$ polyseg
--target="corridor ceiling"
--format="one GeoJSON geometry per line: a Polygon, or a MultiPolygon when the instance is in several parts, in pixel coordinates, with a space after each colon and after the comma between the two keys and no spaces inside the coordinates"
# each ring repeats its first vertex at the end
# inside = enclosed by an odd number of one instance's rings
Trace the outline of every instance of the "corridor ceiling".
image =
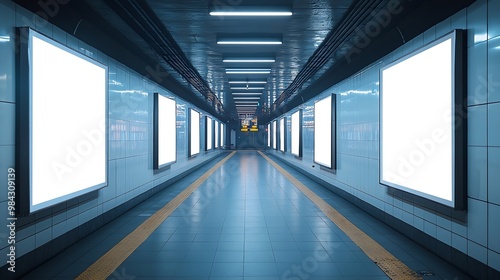
{"type": "MultiPolygon", "coordinates": [[[[169,72],[156,79],[174,93],[197,105],[222,119],[237,119],[242,115],[255,115],[263,119],[272,118],[311,98],[333,84],[352,74],[459,10],[471,4],[473,0],[246,0],[80,0],[54,2],[60,4],[52,15],[46,11],[47,19],[71,34],[101,49],[108,55],[120,61],[125,61],[138,72],[152,76],[151,69],[159,73],[169,72]],[[221,15],[220,12],[287,12],[286,15],[247,16],[221,15]],[[117,54],[116,42],[129,49],[128,53],[117,54]],[[222,44],[223,41],[255,42],[253,44],[222,44]],[[265,41],[279,42],[272,44],[260,44],[265,41]],[[132,59],[131,54],[137,55],[142,59],[132,59]]],[[[36,13],[44,10],[39,1],[13,0],[17,3],[36,13]]]]}

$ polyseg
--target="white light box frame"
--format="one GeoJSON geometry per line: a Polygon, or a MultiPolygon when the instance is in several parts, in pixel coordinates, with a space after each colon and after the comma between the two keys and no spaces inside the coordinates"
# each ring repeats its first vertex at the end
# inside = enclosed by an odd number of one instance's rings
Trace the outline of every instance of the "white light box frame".
{"type": "Polygon", "coordinates": [[[153,124],[154,122],[153,152],[154,150],[153,159],[153,164],[155,169],[159,169],[164,168],[175,162],[176,162],[177,144],[176,121],[176,100],[164,96],[158,93],[154,93],[154,117],[153,124]]]}
{"type": "Polygon", "coordinates": [[[466,111],[464,107],[465,89],[464,82],[466,78],[464,65],[465,61],[463,31],[457,30],[440,38],[402,58],[382,68],[380,72],[380,88],[380,183],[456,209],[465,208],[466,172],[466,111]]]}
{"type": "Polygon", "coordinates": [[[189,138],[188,145],[188,153],[189,157],[193,157],[199,154],[200,152],[200,146],[201,142],[200,133],[200,112],[194,109],[190,108],[188,118],[189,116],[188,123],[189,121],[188,140],[189,138]]]}
{"type": "Polygon", "coordinates": [[[26,215],[50,207],[107,186],[108,124],[108,67],[29,28],[18,28],[19,38],[17,96],[17,149],[16,154],[19,207],[18,215],[26,215]]]}
{"type": "Polygon", "coordinates": [[[336,95],[332,94],[327,97],[317,101],[314,105],[314,162],[324,168],[334,170],[336,167],[336,95]]]}

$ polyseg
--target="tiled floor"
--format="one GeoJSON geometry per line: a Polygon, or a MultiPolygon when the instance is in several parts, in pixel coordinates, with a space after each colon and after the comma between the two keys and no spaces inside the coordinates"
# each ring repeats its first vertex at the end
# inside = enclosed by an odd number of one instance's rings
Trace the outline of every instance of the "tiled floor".
{"type": "MultiPolygon", "coordinates": [[[[333,223],[311,202],[262,157],[254,151],[239,151],[195,191],[108,279],[202,279],[206,280],[227,279],[387,279],[386,275],[333,223]]],[[[210,168],[215,162],[197,171],[138,206],[65,251],[38,269],[27,275],[24,279],[63,279],[74,278],[147,218],[210,168]]],[[[464,274],[358,209],[289,167],[283,167],[300,180],[388,250],[415,271],[432,271],[435,275],[423,279],[468,279],[464,274]]]]}

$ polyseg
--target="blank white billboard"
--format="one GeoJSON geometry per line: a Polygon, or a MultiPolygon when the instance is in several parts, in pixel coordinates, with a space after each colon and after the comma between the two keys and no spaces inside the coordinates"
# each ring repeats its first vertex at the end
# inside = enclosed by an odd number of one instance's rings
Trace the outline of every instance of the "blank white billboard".
{"type": "Polygon", "coordinates": [[[283,119],[280,119],[280,143],[279,147],[280,151],[285,152],[286,149],[285,144],[285,118],[281,118],[283,119]]]}
{"type": "Polygon", "coordinates": [[[297,157],[301,157],[301,148],[300,150],[301,144],[301,126],[302,128],[301,119],[301,110],[297,111],[291,115],[291,153],[297,157]]]}
{"type": "Polygon", "coordinates": [[[213,147],[212,141],[213,133],[212,124],[212,120],[211,118],[207,116],[206,119],[206,135],[205,133],[206,139],[206,148],[205,146],[206,151],[211,150],[213,147]]]}
{"type": "Polygon", "coordinates": [[[193,156],[199,154],[200,152],[200,113],[194,109],[190,109],[190,116],[189,123],[190,121],[189,140],[189,156],[193,156]]]}
{"type": "Polygon", "coordinates": [[[381,118],[380,122],[381,130],[381,155],[380,179],[382,184],[403,190],[452,207],[455,207],[455,161],[457,156],[455,143],[455,106],[461,103],[461,98],[456,99],[456,41],[455,32],[446,36],[399,60],[381,69],[381,118]]]}
{"type": "Polygon", "coordinates": [[[176,154],[177,150],[176,143],[176,104],[175,100],[166,97],[156,93],[155,100],[158,103],[155,107],[155,133],[156,137],[155,141],[158,141],[154,144],[155,150],[155,168],[158,169],[176,161],[176,154]]]}
{"type": "Polygon", "coordinates": [[[107,185],[107,95],[108,71],[107,67],[32,30],[26,28],[21,49],[24,64],[20,78],[23,85],[19,90],[23,100],[19,105],[19,114],[23,116],[19,121],[21,129],[21,139],[26,139],[25,146],[19,147],[28,156],[21,159],[29,180],[29,191],[21,196],[21,204],[25,205],[23,212],[28,214],[92,191],[107,185]]]}
{"type": "Polygon", "coordinates": [[[336,96],[329,95],[329,96],[316,102],[314,106],[314,162],[328,168],[334,169],[335,149],[335,139],[334,114],[335,110],[334,105],[335,103],[333,98],[336,96]]]}

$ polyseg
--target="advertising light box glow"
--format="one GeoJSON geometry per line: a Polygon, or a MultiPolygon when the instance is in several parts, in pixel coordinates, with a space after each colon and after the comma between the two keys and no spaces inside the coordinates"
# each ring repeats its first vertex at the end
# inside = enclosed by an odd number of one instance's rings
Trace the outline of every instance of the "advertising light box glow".
{"type": "Polygon", "coordinates": [[[220,140],[221,140],[220,142],[221,148],[224,148],[225,142],[225,124],[221,123],[220,128],[220,140]]]}
{"type": "Polygon", "coordinates": [[[277,150],[277,138],[278,140],[277,133],[278,133],[277,130],[277,126],[276,121],[273,121],[273,139],[272,143],[273,145],[273,149],[277,150]]]}
{"type": "Polygon", "coordinates": [[[335,163],[336,144],[335,133],[335,95],[331,95],[316,102],[314,106],[314,162],[326,168],[335,169],[335,163]]]}
{"type": "Polygon", "coordinates": [[[298,157],[302,157],[301,142],[302,141],[301,132],[302,127],[301,122],[301,110],[299,110],[291,115],[291,153],[296,156],[298,157]]]}
{"type": "Polygon", "coordinates": [[[214,148],[216,148],[216,150],[219,146],[219,122],[217,121],[215,121],[214,130],[215,135],[214,138],[215,138],[214,143],[214,148]]]}
{"type": "Polygon", "coordinates": [[[206,143],[205,141],[206,145],[205,150],[207,151],[212,149],[213,148],[212,141],[213,133],[212,124],[212,120],[211,118],[207,116],[205,120],[206,120],[206,135],[205,133],[206,139],[205,137],[206,143]]]}
{"type": "Polygon", "coordinates": [[[271,127],[270,122],[267,126],[267,135],[268,137],[267,142],[268,147],[271,147],[271,127]]]}
{"type": "Polygon", "coordinates": [[[19,134],[18,152],[19,196],[21,207],[19,214],[26,215],[95,190],[107,185],[107,97],[108,67],[101,64],[63,45],[28,28],[20,28],[19,91],[17,114],[17,122],[19,134]]]}
{"type": "Polygon", "coordinates": [[[189,112],[189,148],[188,146],[189,152],[189,156],[191,157],[196,155],[200,153],[200,113],[194,109],[190,109],[189,112]]]}
{"type": "Polygon", "coordinates": [[[454,32],[381,69],[381,106],[380,177],[381,183],[434,201],[457,209],[462,207],[465,169],[463,165],[465,151],[464,128],[462,116],[457,116],[457,109],[462,107],[463,94],[462,39],[461,33],[454,32]]]}
{"type": "Polygon", "coordinates": [[[286,151],[285,142],[285,118],[281,118],[279,122],[280,122],[280,141],[280,148],[279,146],[280,151],[284,152],[286,151]]]}
{"type": "Polygon", "coordinates": [[[176,144],[176,104],[175,100],[168,98],[156,93],[155,96],[154,136],[154,162],[155,170],[166,166],[176,161],[176,153],[177,149],[176,144]]]}

